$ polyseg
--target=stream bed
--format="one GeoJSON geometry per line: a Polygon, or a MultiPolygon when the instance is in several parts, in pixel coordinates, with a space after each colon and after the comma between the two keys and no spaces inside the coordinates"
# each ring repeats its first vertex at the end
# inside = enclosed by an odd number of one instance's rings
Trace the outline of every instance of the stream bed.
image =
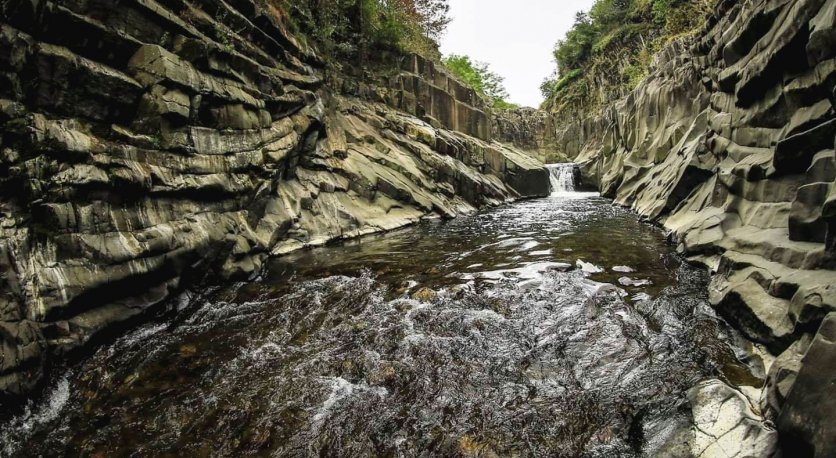
{"type": "Polygon", "coordinates": [[[702,381],[715,378],[731,385],[760,386],[764,368],[750,355],[750,345],[713,313],[707,301],[707,273],[683,263],[666,242],[663,232],[595,194],[575,192],[565,185],[550,197],[518,203],[450,221],[426,221],[409,228],[338,245],[299,252],[273,261],[263,278],[182,298],[186,307],[176,318],[144,325],[56,377],[46,395],[2,428],[0,454],[25,456],[645,456],[683,448],[694,417],[686,392],[702,381]]]}

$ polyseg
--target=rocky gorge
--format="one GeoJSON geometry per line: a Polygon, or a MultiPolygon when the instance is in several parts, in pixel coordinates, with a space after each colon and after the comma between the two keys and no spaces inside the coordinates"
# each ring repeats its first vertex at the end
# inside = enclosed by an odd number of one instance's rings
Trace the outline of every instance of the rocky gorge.
{"type": "Polygon", "coordinates": [[[68,355],[120,323],[128,323],[201,278],[244,279],[257,275],[266,256],[407,225],[427,216],[452,217],[515,199],[548,194],[548,173],[541,164],[511,146],[491,141],[490,118],[478,96],[428,61],[414,56],[401,58],[397,72],[368,81],[330,73],[321,57],[288,32],[278,11],[260,1],[139,1],[3,2],[0,41],[0,121],[2,125],[0,283],[0,396],[7,402],[29,392],[40,383],[49,360],[68,355]]]}
{"type": "Polygon", "coordinates": [[[836,456],[833,426],[836,328],[836,0],[722,0],[700,34],[677,40],[656,56],[650,73],[628,96],[598,111],[569,119],[535,109],[497,110],[430,60],[412,55],[386,55],[391,67],[377,72],[333,65],[303,38],[292,33],[280,11],[259,0],[3,1],[0,40],[0,404],[11,407],[41,387],[51,366],[79,355],[153,315],[178,309],[177,294],[192,286],[258,278],[269,259],[330,242],[398,228],[428,218],[451,218],[515,200],[549,194],[549,173],[543,162],[577,162],[584,183],[665,229],[680,255],[712,272],[707,299],[721,316],[762,348],[763,385],[739,389],[720,380],[705,380],[688,392],[698,432],[689,439],[690,449],[719,457],[730,442],[752,445],[737,456],[773,456],[779,440],[786,456],[836,456]]]}

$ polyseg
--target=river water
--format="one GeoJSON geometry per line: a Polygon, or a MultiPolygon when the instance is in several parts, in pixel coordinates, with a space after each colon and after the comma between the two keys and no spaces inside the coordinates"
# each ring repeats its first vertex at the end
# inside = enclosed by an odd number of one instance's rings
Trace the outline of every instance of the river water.
{"type": "Polygon", "coordinates": [[[526,201],[446,222],[428,221],[406,229],[335,246],[296,253],[274,261],[262,279],[182,298],[185,309],[175,318],[148,324],[96,352],[92,357],[56,377],[43,399],[33,403],[0,432],[0,450],[11,456],[52,456],[643,456],[667,449],[679,431],[691,427],[686,390],[710,376],[735,384],[756,384],[760,369],[746,361],[745,342],[713,313],[706,300],[707,274],[679,261],[659,229],[639,222],[636,216],[591,193],[577,193],[555,167],[555,193],[549,198],[526,201]]]}

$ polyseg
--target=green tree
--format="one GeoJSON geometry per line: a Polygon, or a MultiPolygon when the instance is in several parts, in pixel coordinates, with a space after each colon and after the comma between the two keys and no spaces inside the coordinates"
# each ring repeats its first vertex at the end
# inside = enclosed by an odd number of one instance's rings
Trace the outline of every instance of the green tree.
{"type": "Polygon", "coordinates": [[[451,20],[449,15],[450,7],[447,0],[412,0],[415,11],[422,29],[426,36],[434,40],[438,40],[446,29],[451,20]]]}
{"type": "Polygon", "coordinates": [[[504,85],[504,78],[492,71],[487,64],[480,62],[474,62],[469,56],[453,54],[444,58],[442,62],[449,71],[455,76],[478,93],[490,99],[496,108],[512,108],[517,106],[506,101],[509,95],[504,85]]]}
{"type": "Polygon", "coordinates": [[[637,85],[648,73],[653,55],[665,46],[669,41],[692,33],[704,24],[706,16],[717,0],[596,0],[588,13],[578,12],[573,27],[555,46],[554,55],[557,69],[554,74],[543,82],[541,90],[546,98],[544,108],[556,111],[585,111],[622,96],[637,85]]]}
{"type": "Polygon", "coordinates": [[[328,49],[346,54],[358,54],[362,57],[377,49],[395,48],[433,58],[439,58],[436,41],[441,35],[450,21],[448,0],[271,0],[294,17],[299,28],[328,49]]]}
{"type": "Polygon", "coordinates": [[[562,75],[574,69],[578,68],[586,62],[590,56],[593,45],[597,39],[599,34],[598,28],[593,22],[589,15],[583,12],[578,12],[575,19],[575,23],[573,27],[567,34],[565,39],[559,41],[556,46],[554,51],[554,55],[558,68],[558,72],[562,75]]]}
{"type": "Polygon", "coordinates": [[[634,5],[634,0],[599,0],[591,7],[589,15],[593,23],[603,28],[613,25],[619,25],[625,23],[633,9],[634,5]]]}

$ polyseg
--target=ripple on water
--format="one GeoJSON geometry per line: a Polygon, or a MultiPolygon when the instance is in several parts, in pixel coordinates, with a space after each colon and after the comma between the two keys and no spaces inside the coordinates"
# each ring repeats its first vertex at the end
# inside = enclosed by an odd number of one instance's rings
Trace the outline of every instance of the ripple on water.
{"type": "Polygon", "coordinates": [[[54,421],[58,418],[70,398],[70,387],[69,378],[72,373],[67,373],[57,379],[46,392],[44,400],[37,404],[31,403],[25,407],[24,412],[10,421],[0,432],[0,447],[3,451],[3,456],[13,456],[25,446],[35,432],[54,421]]]}
{"type": "Polygon", "coordinates": [[[129,450],[141,455],[173,454],[231,456],[250,454],[292,456],[445,455],[638,456],[661,435],[673,436],[689,423],[683,393],[702,378],[749,370],[738,363],[731,345],[734,334],[712,311],[705,299],[706,275],[673,259],[661,233],[601,200],[543,199],[444,224],[432,223],[357,243],[296,254],[276,262],[264,280],[215,293],[174,322],[149,325],[105,348],[61,380],[44,403],[14,421],[2,436],[5,449],[33,456],[67,448],[69,455],[113,456],[129,450]],[[654,283],[645,287],[617,286],[619,266],[631,266],[654,283]]]}

